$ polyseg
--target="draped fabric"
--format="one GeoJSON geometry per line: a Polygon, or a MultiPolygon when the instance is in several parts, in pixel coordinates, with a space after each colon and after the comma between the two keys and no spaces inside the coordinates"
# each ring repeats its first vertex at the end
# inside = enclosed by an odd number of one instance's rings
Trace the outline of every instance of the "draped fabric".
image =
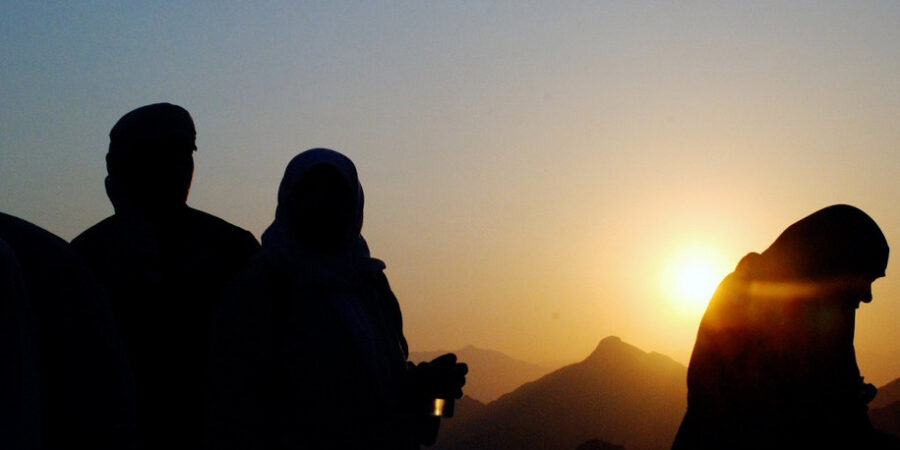
{"type": "Polygon", "coordinates": [[[214,323],[207,414],[207,446],[214,449],[263,448],[277,449],[384,448],[401,449],[416,448],[408,408],[406,358],[408,354],[399,306],[383,273],[384,263],[371,257],[365,241],[361,236],[363,197],[353,162],[337,152],[316,148],[302,153],[290,161],[280,186],[275,220],[262,236],[262,252],[230,287],[214,323]],[[313,222],[323,220],[312,211],[298,210],[296,199],[308,194],[304,179],[316,170],[326,167],[332,188],[346,187],[348,195],[333,197],[334,202],[348,202],[347,214],[339,215],[343,221],[325,229],[313,222]],[[330,245],[318,246],[323,237],[315,233],[328,233],[330,245]]]}
{"type": "Polygon", "coordinates": [[[328,286],[332,288],[345,289],[355,287],[364,275],[381,272],[385,267],[383,262],[371,257],[367,244],[361,233],[363,221],[364,196],[355,167],[349,159],[340,153],[326,149],[313,149],[301,153],[288,164],[278,190],[278,202],[275,219],[262,236],[262,253],[269,264],[282,272],[297,286],[328,286]],[[352,212],[339,234],[339,242],[327,252],[313,252],[301,244],[296,230],[300,222],[314,220],[310,217],[293,217],[288,210],[290,203],[289,196],[307,173],[316,166],[327,166],[336,170],[342,177],[349,189],[352,212]]]}

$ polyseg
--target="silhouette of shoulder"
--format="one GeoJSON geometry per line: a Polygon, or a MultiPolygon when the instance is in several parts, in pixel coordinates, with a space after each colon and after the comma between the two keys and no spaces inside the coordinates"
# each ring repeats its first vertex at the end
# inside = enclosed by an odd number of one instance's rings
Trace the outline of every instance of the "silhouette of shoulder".
{"type": "Polygon", "coordinates": [[[257,240],[249,231],[232,224],[220,218],[205,212],[188,207],[188,220],[195,230],[202,230],[204,236],[197,236],[198,238],[207,239],[214,242],[219,241],[233,241],[245,245],[250,254],[254,253],[259,247],[257,240]]]}
{"type": "Polygon", "coordinates": [[[115,222],[116,216],[113,215],[106,218],[82,232],[71,241],[71,246],[83,255],[88,248],[98,246],[100,243],[108,240],[107,236],[112,235],[115,227],[115,222]]]}
{"type": "MultiPolygon", "coordinates": [[[[76,289],[93,292],[97,287],[88,267],[78,252],[63,239],[44,229],[27,221],[0,212],[0,234],[13,251],[22,267],[26,283],[33,289],[39,289],[43,298],[50,299],[62,306],[71,307],[71,302],[64,302],[63,299],[71,297],[65,292],[76,289]],[[58,282],[65,279],[64,283],[58,282]]],[[[93,293],[85,297],[90,298],[90,303],[94,303],[93,293]]],[[[47,305],[38,305],[39,309],[47,305]]]]}
{"type": "MultiPolygon", "coordinates": [[[[188,207],[185,217],[185,232],[194,243],[221,251],[229,251],[238,248],[245,257],[254,254],[259,248],[259,244],[253,234],[246,230],[208,213],[188,207]]],[[[84,231],[72,241],[72,245],[81,253],[88,251],[113,245],[110,237],[114,236],[117,219],[116,214],[106,218],[84,231]]]]}
{"type": "Polygon", "coordinates": [[[28,260],[40,260],[45,265],[62,265],[66,263],[77,264],[79,261],[78,257],[64,240],[46,230],[26,221],[4,213],[0,213],[0,233],[15,253],[17,258],[24,266],[28,260]],[[46,258],[53,254],[53,258],[46,258]]]}

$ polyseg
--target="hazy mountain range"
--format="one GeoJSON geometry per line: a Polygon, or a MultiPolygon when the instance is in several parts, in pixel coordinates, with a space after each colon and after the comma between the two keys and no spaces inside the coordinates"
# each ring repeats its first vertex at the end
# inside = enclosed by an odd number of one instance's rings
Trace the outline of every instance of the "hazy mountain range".
{"type": "MultiPolygon", "coordinates": [[[[455,418],[444,420],[436,448],[473,450],[534,449],[586,450],[591,449],[669,449],[686,408],[686,367],[661,354],[643,351],[613,336],[602,340],[587,359],[551,372],[539,366],[511,358],[499,352],[469,347],[455,351],[461,360],[470,364],[470,373],[465,390],[467,397],[457,401],[455,418]]],[[[900,435],[900,378],[879,388],[878,397],[870,404],[870,418],[877,428],[900,435]]],[[[412,360],[429,360],[446,352],[414,352],[412,360]]]]}
{"type": "Polygon", "coordinates": [[[679,425],[686,406],[686,368],[668,357],[655,353],[647,353],[614,337],[608,337],[600,342],[592,354],[583,361],[564,367],[522,386],[486,405],[470,399],[462,399],[457,408],[457,417],[444,422],[438,443],[441,448],[474,450],[525,449],[558,449],[573,450],[582,445],[620,445],[630,450],[669,448],[679,425]]]}
{"type": "MultiPolygon", "coordinates": [[[[510,392],[525,383],[536,379],[559,367],[545,367],[512,358],[500,352],[490,350],[480,349],[471,345],[452,352],[456,354],[459,361],[464,362],[469,366],[470,376],[467,377],[467,383],[464,389],[466,395],[481,402],[487,403],[495,400],[503,394],[510,392]]],[[[429,352],[412,352],[409,357],[410,362],[429,361],[448,352],[442,350],[429,352]]]]}
{"type": "Polygon", "coordinates": [[[900,436],[900,379],[897,379],[879,388],[876,397],[870,404],[869,416],[873,425],[878,428],[898,436],[900,436]]]}
{"type": "Polygon", "coordinates": [[[900,401],[900,379],[895,380],[878,388],[878,392],[874,400],[869,404],[870,410],[884,407],[896,402],[900,401]]]}

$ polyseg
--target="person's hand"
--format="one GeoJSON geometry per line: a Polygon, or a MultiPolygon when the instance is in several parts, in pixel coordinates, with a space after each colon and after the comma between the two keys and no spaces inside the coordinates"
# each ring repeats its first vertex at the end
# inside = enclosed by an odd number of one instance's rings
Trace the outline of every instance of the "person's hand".
{"type": "Polygon", "coordinates": [[[417,373],[420,389],[433,398],[442,398],[449,399],[463,397],[462,388],[465,384],[465,376],[469,370],[465,363],[458,363],[456,355],[452,353],[447,353],[429,362],[422,362],[417,367],[417,373]]]}

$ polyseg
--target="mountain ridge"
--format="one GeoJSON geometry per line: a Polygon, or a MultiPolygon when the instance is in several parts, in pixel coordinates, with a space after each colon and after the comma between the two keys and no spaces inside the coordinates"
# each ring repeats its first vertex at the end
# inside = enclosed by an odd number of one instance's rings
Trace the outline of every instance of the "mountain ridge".
{"type": "Polygon", "coordinates": [[[481,408],[471,417],[457,423],[447,421],[438,443],[441,448],[474,450],[485,449],[521,449],[570,450],[585,442],[597,439],[621,445],[630,450],[669,448],[686,407],[686,368],[667,356],[654,352],[646,352],[612,335],[601,340],[593,352],[582,361],[562,367],[503,395],[481,408]]]}
{"type": "Polygon", "coordinates": [[[524,361],[513,358],[499,351],[480,348],[470,344],[458,350],[450,351],[439,350],[435,351],[411,352],[409,358],[412,362],[429,361],[445,353],[455,353],[459,361],[465,363],[470,367],[466,385],[463,390],[466,395],[480,402],[489,403],[527,382],[532,381],[555,369],[524,361]]]}

